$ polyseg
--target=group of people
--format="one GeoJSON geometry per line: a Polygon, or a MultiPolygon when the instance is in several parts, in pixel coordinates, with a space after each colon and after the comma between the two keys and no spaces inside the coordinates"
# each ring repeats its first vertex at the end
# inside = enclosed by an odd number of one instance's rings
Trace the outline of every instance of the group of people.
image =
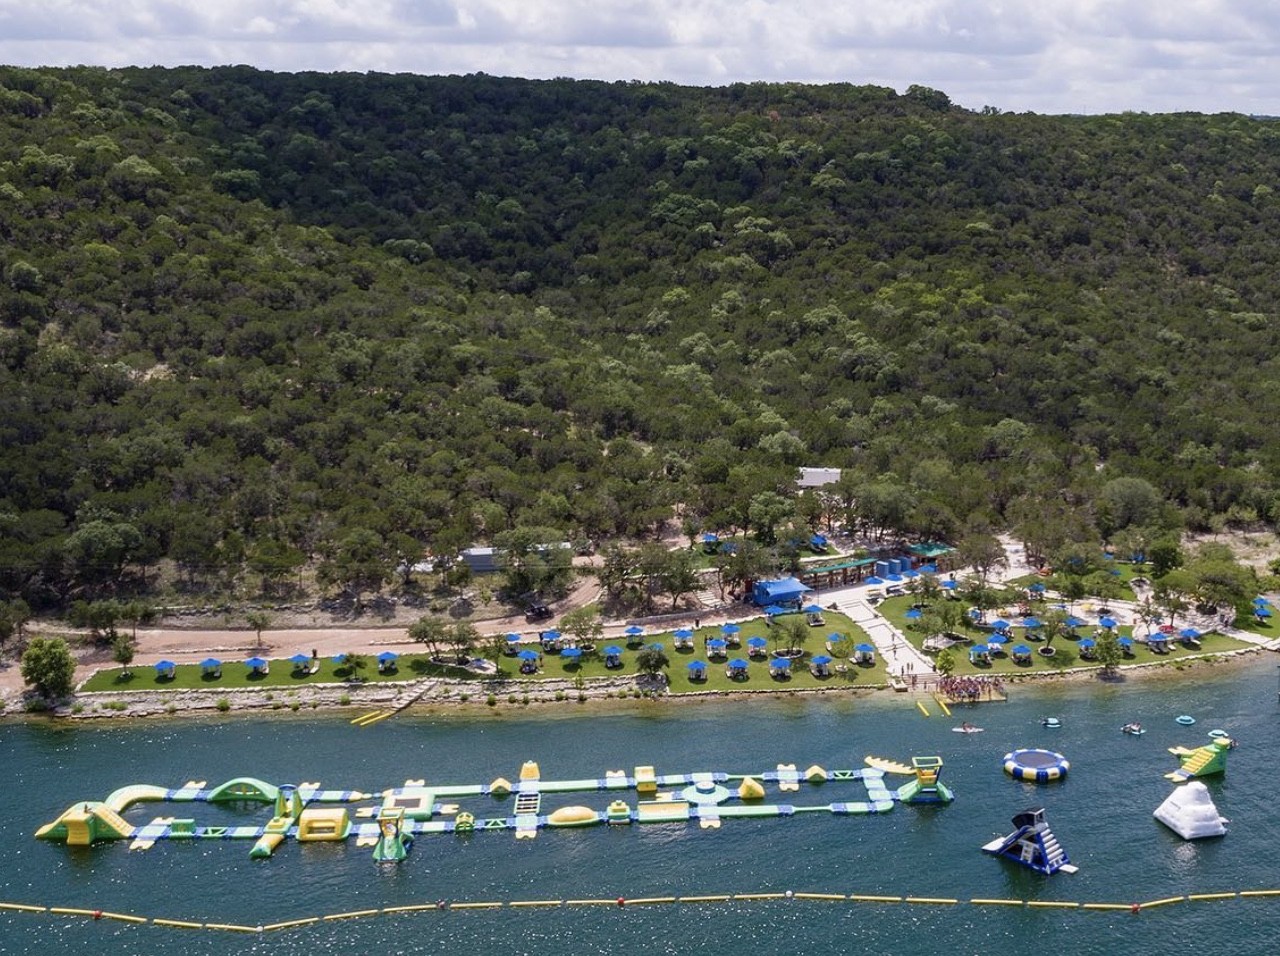
{"type": "Polygon", "coordinates": [[[1001,691],[1002,687],[1000,678],[988,676],[944,676],[938,679],[938,690],[952,701],[976,701],[985,698],[989,700],[995,692],[1001,691]]]}

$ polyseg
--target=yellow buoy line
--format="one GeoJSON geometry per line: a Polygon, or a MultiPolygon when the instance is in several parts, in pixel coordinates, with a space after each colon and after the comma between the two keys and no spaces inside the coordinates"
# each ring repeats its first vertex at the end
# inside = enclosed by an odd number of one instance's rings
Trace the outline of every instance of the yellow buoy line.
{"type": "Polygon", "coordinates": [[[1178,903],[1195,903],[1280,897],[1280,888],[1189,894],[1139,902],[1122,903],[974,898],[850,894],[794,891],[645,897],[635,898],[552,899],[503,901],[441,901],[347,911],[320,916],[313,916],[254,926],[241,924],[148,917],[95,909],[0,902],[0,911],[75,917],[173,928],[245,933],[268,933],[345,920],[431,911],[440,912],[474,910],[558,908],[605,906],[618,908],[665,904],[704,905],[743,901],[802,901],[943,906],[973,906],[1071,909],[1085,911],[1126,911],[1135,914],[1178,903]]]}

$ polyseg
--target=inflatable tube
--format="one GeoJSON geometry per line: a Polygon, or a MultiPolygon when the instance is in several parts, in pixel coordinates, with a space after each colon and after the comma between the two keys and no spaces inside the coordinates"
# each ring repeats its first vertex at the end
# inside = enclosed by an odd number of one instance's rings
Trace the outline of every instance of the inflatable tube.
{"type": "Polygon", "coordinates": [[[1216,729],[1209,731],[1208,736],[1215,739],[1225,738],[1229,737],[1229,733],[1222,729],[1216,729]]]}
{"type": "Polygon", "coordinates": [[[1032,782],[1041,783],[1064,778],[1069,768],[1069,763],[1062,754],[1042,749],[1032,748],[1016,750],[1004,756],[1004,771],[1016,779],[1032,782]]]}
{"type": "Polygon", "coordinates": [[[1060,719],[1056,717],[1042,717],[1041,722],[1042,726],[1049,728],[1058,729],[1062,726],[1060,719]]]}
{"type": "Polygon", "coordinates": [[[1177,716],[1176,722],[1181,725],[1187,726],[1194,725],[1196,722],[1195,718],[1189,715],[1183,715],[1177,716]]]}

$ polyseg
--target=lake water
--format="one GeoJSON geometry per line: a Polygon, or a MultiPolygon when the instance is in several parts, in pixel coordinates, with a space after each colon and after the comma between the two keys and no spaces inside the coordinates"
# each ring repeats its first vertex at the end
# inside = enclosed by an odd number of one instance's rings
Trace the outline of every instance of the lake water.
{"type": "MultiPolygon", "coordinates": [[[[465,717],[404,715],[364,730],[336,717],[85,724],[0,724],[6,779],[0,789],[0,900],[252,925],[336,912],[436,901],[598,898],[792,891],[877,895],[1129,902],[1189,893],[1280,888],[1276,787],[1277,667],[1268,655],[1249,668],[1204,668],[1177,680],[1014,688],[1010,703],[983,705],[925,719],[906,697],[789,699],[666,706],[639,703],[620,713],[527,711],[465,717]],[[405,864],[378,867],[366,847],[288,843],[266,862],[248,858],[249,841],[161,843],[147,853],[130,853],[123,842],[76,849],[35,840],[32,832],[78,799],[101,799],[118,786],[138,782],[175,787],[192,778],[215,784],[239,776],[375,791],[420,776],[437,783],[486,783],[499,775],[515,780],[525,759],[538,760],[544,778],[575,779],[652,763],[660,774],[699,771],[760,772],[784,762],[856,770],[868,753],[895,758],[939,754],[956,801],[943,808],[898,807],[886,815],[725,821],[718,832],[684,824],[542,831],[535,840],[516,840],[511,832],[421,836],[405,864]],[[1225,777],[1207,782],[1231,832],[1223,839],[1185,843],[1150,816],[1174,786],[1161,776],[1178,765],[1166,747],[1203,745],[1216,727],[1239,739],[1225,777]],[[980,853],[981,844],[1010,830],[1012,814],[1039,804],[1080,873],[1047,877],[980,853]],[[1018,746],[1062,751],[1073,765],[1065,782],[1039,786],[1013,781],[1001,771],[1002,756],[1018,746]],[[951,733],[963,719],[987,728],[981,735],[951,733]],[[1130,719],[1149,728],[1142,738],[1119,733],[1130,719]],[[1061,717],[1061,730],[1040,727],[1042,713],[1061,717]],[[1174,722],[1183,712],[1198,718],[1193,728],[1174,722]]],[[[1020,953],[1057,947],[1072,953],[1138,954],[1172,946],[1247,954],[1272,953],[1280,933],[1280,898],[1179,903],[1142,913],[784,900],[693,905],[437,911],[328,923],[258,937],[0,911],[0,953],[288,954],[493,952],[550,956],[599,953],[1020,953]]],[[[797,805],[861,799],[862,791],[835,784],[794,795],[797,805]]],[[[209,821],[212,807],[181,804],[170,812],[209,821]]],[[[603,807],[608,797],[591,792],[571,801],[603,807]]],[[[130,815],[138,823],[160,812],[153,804],[130,815]]],[[[243,812],[246,823],[267,814],[243,812]]]]}

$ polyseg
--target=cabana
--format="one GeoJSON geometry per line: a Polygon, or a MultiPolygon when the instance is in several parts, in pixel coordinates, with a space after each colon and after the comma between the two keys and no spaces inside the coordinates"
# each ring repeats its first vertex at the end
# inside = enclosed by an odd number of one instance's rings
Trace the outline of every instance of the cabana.
{"type": "Polygon", "coordinates": [[[1092,638],[1084,638],[1079,641],[1078,645],[1082,659],[1091,660],[1096,657],[1096,646],[1097,642],[1092,638]]]}
{"type": "Polygon", "coordinates": [[[289,662],[293,664],[295,672],[308,673],[312,672],[311,668],[314,659],[303,653],[298,653],[289,658],[289,662]]]}
{"type": "Polygon", "coordinates": [[[1169,637],[1166,633],[1160,632],[1153,632],[1148,639],[1148,646],[1153,653],[1162,654],[1167,654],[1169,651],[1169,637]]]}
{"type": "Polygon", "coordinates": [[[377,669],[379,673],[391,673],[397,671],[397,666],[396,662],[399,655],[394,652],[388,651],[384,651],[377,655],[377,669]]]}
{"type": "Polygon", "coordinates": [[[769,672],[771,677],[778,678],[789,678],[791,673],[791,660],[788,658],[775,658],[769,661],[769,672]]]}
{"type": "Polygon", "coordinates": [[[673,632],[673,644],[676,649],[689,649],[693,647],[693,631],[686,628],[682,628],[673,632]]]}
{"type": "Polygon", "coordinates": [[[735,658],[729,662],[726,671],[727,675],[731,678],[737,680],[747,679],[748,675],[748,670],[749,666],[748,661],[740,658],[735,658]]]}
{"type": "Polygon", "coordinates": [[[824,535],[815,533],[811,537],[809,543],[810,549],[816,553],[824,553],[827,551],[828,543],[827,539],[824,535]]]}
{"type": "Polygon", "coordinates": [[[520,669],[521,673],[528,674],[536,673],[538,669],[538,662],[542,656],[535,650],[530,648],[521,651],[517,655],[521,662],[520,669]]]}
{"type": "MultiPolygon", "coordinates": [[[[1003,653],[1003,645],[1008,643],[1009,638],[1004,634],[1000,633],[996,633],[989,636],[985,645],[988,654],[998,654],[1003,653]]],[[[972,658],[972,649],[971,651],[971,660],[972,658]]]]}
{"type": "Polygon", "coordinates": [[[168,660],[163,660],[153,665],[158,678],[165,679],[171,679],[175,676],[176,670],[176,664],[168,660]]]}
{"type": "Polygon", "coordinates": [[[1011,649],[1010,656],[1014,663],[1029,663],[1032,658],[1032,650],[1027,644],[1018,644],[1011,649]]]}
{"type": "Polygon", "coordinates": [[[221,666],[222,662],[218,659],[210,657],[200,662],[202,677],[217,678],[221,677],[221,666]]]}
{"type": "Polygon", "coordinates": [[[1188,646],[1194,648],[1200,648],[1200,642],[1201,632],[1197,629],[1193,627],[1188,627],[1183,629],[1179,632],[1179,636],[1182,642],[1188,646]]]}
{"type": "Polygon", "coordinates": [[[249,667],[251,675],[264,675],[269,673],[269,661],[258,656],[254,656],[245,660],[245,665],[249,667]]]}
{"type": "Polygon", "coordinates": [[[719,547],[720,540],[718,534],[709,532],[703,534],[701,540],[704,552],[708,554],[715,554],[719,547]]]}
{"type": "Polygon", "coordinates": [[[832,658],[826,655],[819,655],[812,658],[810,662],[810,671],[816,677],[824,677],[829,676],[830,672],[829,668],[832,662],[832,658]]]}
{"type": "Polygon", "coordinates": [[[713,638],[707,641],[707,653],[709,658],[714,659],[720,659],[727,658],[727,642],[722,639],[713,638]]]}
{"type": "Polygon", "coordinates": [[[811,604],[804,607],[803,611],[806,615],[806,621],[809,626],[823,626],[824,620],[821,606],[815,604],[811,604]]]}
{"type": "Polygon", "coordinates": [[[558,653],[562,648],[562,636],[560,632],[556,630],[548,630],[539,633],[539,638],[543,651],[547,653],[558,653]]]}
{"type": "Polygon", "coordinates": [[[571,663],[576,665],[580,663],[580,659],[583,653],[582,649],[575,647],[565,647],[559,652],[559,656],[565,660],[566,664],[571,663]]]}
{"type": "Polygon", "coordinates": [[[747,640],[748,652],[749,657],[763,657],[767,656],[768,641],[762,637],[752,637],[747,640]]]}
{"type": "Polygon", "coordinates": [[[1132,657],[1134,653],[1133,648],[1134,641],[1131,637],[1123,636],[1118,639],[1118,643],[1121,649],[1122,653],[1125,657],[1132,657]]]}
{"type": "Polygon", "coordinates": [[[518,651],[523,636],[518,633],[512,632],[505,635],[505,643],[506,641],[505,653],[509,655],[514,656],[518,651]]]}
{"type": "Polygon", "coordinates": [[[721,631],[724,639],[729,646],[736,647],[740,646],[741,640],[739,636],[741,629],[740,625],[733,623],[722,624],[721,631]]]}
{"type": "Polygon", "coordinates": [[[689,661],[687,666],[690,681],[706,681],[707,663],[699,660],[689,661]]]}
{"type": "Polygon", "coordinates": [[[860,664],[866,664],[870,665],[875,663],[875,648],[872,644],[860,643],[855,646],[854,651],[854,662],[860,664]]]}
{"type": "Polygon", "coordinates": [[[764,607],[769,605],[798,607],[812,590],[793,577],[756,582],[752,594],[753,601],[757,606],[764,607]]]}
{"type": "Polygon", "coordinates": [[[617,668],[622,666],[622,649],[616,646],[610,645],[604,649],[603,653],[604,657],[604,666],[607,668],[617,668]]]}
{"type": "Polygon", "coordinates": [[[990,664],[990,653],[987,644],[977,644],[969,649],[969,660],[971,664],[990,664]]]}

